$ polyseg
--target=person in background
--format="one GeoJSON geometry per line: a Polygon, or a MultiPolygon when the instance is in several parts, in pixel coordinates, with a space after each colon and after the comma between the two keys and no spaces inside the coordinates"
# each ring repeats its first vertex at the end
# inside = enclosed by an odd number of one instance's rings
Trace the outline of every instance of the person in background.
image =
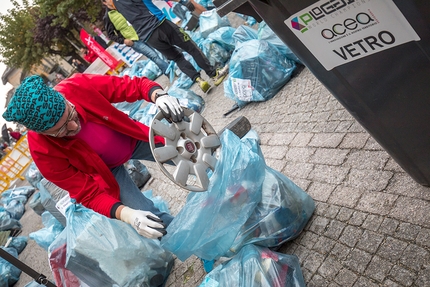
{"type": "Polygon", "coordinates": [[[73,59],[72,61],[72,65],[76,68],[79,73],[83,73],[86,69],[85,65],[80,61],[77,59],[73,59]]]}
{"type": "Polygon", "coordinates": [[[82,56],[88,63],[92,63],[98,58],[97,54],[85,47],[84,47],[80,49],[80,51],[82,56]]]}
{"type": "Polygon", "coordinates": [[[16,131],[15,132],[12,128],[8,128],[8,130],[10,137],[11,137],[17,141],[22,137],[20,136],[22,136],[20,132],[16,131]]]}
{"type": "Polygon", "coordinates": [[[132,26],[128,24],[127,20],[116,10],[112,10],[107,7],[104,17],[105,28],[108,34],[109,38],[116,42],[120,44],[124,44],[132,48],[137,52],[142,54],[155,63],[159,67],[163,74],[168,75],[169,64],[160,57],[155,50],[144,42],[140,40],[136,32],[132,26]]]}
{"type": "MultiPolygon", "coordinates": [[[[146,198],[130,177],[124,165],[129,159],[154,160],[148,143],[149,127],[128,117],[125,113],[115,108],[112,103],[137,101],[142,99],[155,104],[168,120],[175,122],[181,121],[184,115],[177,99],[169,95],[155,82],[143,77],[115,76],[76,73],[52,88],[47,87],[40,76],[27,77],[16,90],[3,115],[4,120],[20,123],[28,129],[27,137],[31,156],[41,173],[47,180],[68,191],[71,198],[91,209],[108,217],[119,219],[129,224],[141,235],[153,239],[162,237],[166,233],[165,228],[174,219],[171,215],[156,208],[151,200],[146,198]]],[[[159,146],[164,144],[164,138],[156,136],[154,141],[159,146]]]]}
{"type": "Polygon", "coordinates": [[[187,33],[181,28],[167,19],[165,15],[149,0],[123,0],[119,1],[107,0],[101,0],[103,4],[112,10],[118,10],[133,27],[137,33],[140,39],[159,51],[169,60],[174,61],[180,70],[188,76],[194,82],[198,83],[203,92],[208,92],[211,87],[209,83],[201,78],[200,72],[197,71],[190,62],[186,60],[182,52],[177,47],[181,48],[192,56],[196,62],[198,66],[204,70],[208,76],[212,78],[216,86],[222,83],[228,72],[228,66],[221,68],[213,67],[207,58],[187,33]]]}

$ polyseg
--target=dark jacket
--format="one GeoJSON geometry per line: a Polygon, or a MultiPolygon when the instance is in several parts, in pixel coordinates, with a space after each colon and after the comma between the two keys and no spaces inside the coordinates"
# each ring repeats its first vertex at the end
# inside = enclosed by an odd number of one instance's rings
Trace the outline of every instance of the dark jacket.
{"type": "Polygon", "coordinates": [[[165,19],[165,18],[158,17],[144,4],[142,0],[118,0],[114,2],[116,8],[127,20],[133,27],[137,33],[140,40],[145,41],[150,37],[152,33],[165,19]]]}

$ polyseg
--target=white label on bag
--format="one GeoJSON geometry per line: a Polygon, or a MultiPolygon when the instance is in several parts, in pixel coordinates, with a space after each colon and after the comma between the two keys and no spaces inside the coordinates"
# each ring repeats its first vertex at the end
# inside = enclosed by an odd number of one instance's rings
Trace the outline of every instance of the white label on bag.
{"type": "Polygon", "coordinates": [[[283,22],[299,39],[324,67],[329,70],[341,65],[394,47],[408,42],[421,40],[418,35],[392,0],[321,0],[293,15],[283,22]]]}
{"type": "Polygon", "coordinates": [[[252,101],[252,91],[251,80],[247,79],[243,79],[235,78],[232,77],[231,80],[233,92],[234,94],[239,100],[248,102],[252,101]]]}
{"type": "Polygon", "coordinates": [[[66,210],[72,203],[69,195],[67,194],[56,203],[56,207],[65,217],[66,215],[66,210]]]}

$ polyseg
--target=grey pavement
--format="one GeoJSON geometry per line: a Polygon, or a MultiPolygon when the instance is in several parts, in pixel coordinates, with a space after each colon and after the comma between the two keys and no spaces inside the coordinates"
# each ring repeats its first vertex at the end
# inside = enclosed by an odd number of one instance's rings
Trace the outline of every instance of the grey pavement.
{"type": "MultiPolygon", "coordinates": [[[[430,286],[430,189],[418,184],[407,174],[400,167],[314,76],[309,69],[305,68],[281,89],[275,97],[265,102],[251,103],[226,117],[222,115],[231,108],[234,102],[224,96],[223,86],[216,87],[207,95],[202,94],[194,85],[191,89],[203,97],[206,104],[202,114],[217,131],[239,116],[246,116],[261,139],[261,146],[267,165],[283,173],[310,195],[316,201],[316,210],[301,235],[293,241],[284,244],[278,252],[298,255],[307,286],[353,286],[430,286]]],[[[155,195],[159,195],[168,202],[172,214],[176,215],[184,205],[188,191],[181,189],[162,174],[156,163],[145,162],[153,177],[142,190],[152,189],[155,195]]],[[[198,286],[206,274],[199,259],[192,257],[182,263],[178,258],[165,286],[198,286]]],[[[51,277],[45,251],[31,241],[18,257],[34,268],[51,277]]],[[[40,218],[28,207],[23,219],[24,234],[41,228],[40,218]]],[[[21,279],[15,286],[20,287],[31,281],[27,275],[21,275],[21,279]]],[[[164,86],[169,84],[163,77],[156,80],[164,86]]]]}

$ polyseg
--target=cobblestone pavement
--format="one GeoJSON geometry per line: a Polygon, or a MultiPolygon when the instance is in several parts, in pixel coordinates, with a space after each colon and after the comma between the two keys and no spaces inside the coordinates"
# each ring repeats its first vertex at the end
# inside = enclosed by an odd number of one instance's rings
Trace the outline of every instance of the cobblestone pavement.
{"type": "MultiPolygon", "coordinates": [[[[235,103],[224,96],[222,85],[212,90],[208,95],[204,95],[195,87],[191,88],[205,99],[206,105],[202,114],[217,131],[239,116],[246,116],[261,138],[261,145],[267,165],[283,173],[309,194],[316,201],[316,210],[301,235],[294,240],[283,245],[279,252],[298,255],[307,285],[320,287],[329,286],[430,286],[430,189],[415,183],[356,121],[306,67],[277,93],[274,98],[264,102],[250,104],[226,117],[222,116],[235,103]]],[[[145,162],[152,175],[144,190],[153,189],[155,195],[161,195],[169,204],[171,212],[176,215],[183,206],[188,192],[181,189],[161,173],[156,163],[145,162]]],[[[166,286],[198,286],[205,275],[200,259],[193,257],[183,262],[177,259],[166,286]]],[[[35,268],[40,268],[49,274],[42,250],[32,242],[19,257],[35,268]]],[[[22,223],[26,228],[32,220],[36,230],[38,217],[28,208],[22,223]]],[[[29,277],[24,275],[16,286],[24,286],[29,277]]],[[[164,85],[168,84],[165,79],[157,79],[164,85]]]]}

